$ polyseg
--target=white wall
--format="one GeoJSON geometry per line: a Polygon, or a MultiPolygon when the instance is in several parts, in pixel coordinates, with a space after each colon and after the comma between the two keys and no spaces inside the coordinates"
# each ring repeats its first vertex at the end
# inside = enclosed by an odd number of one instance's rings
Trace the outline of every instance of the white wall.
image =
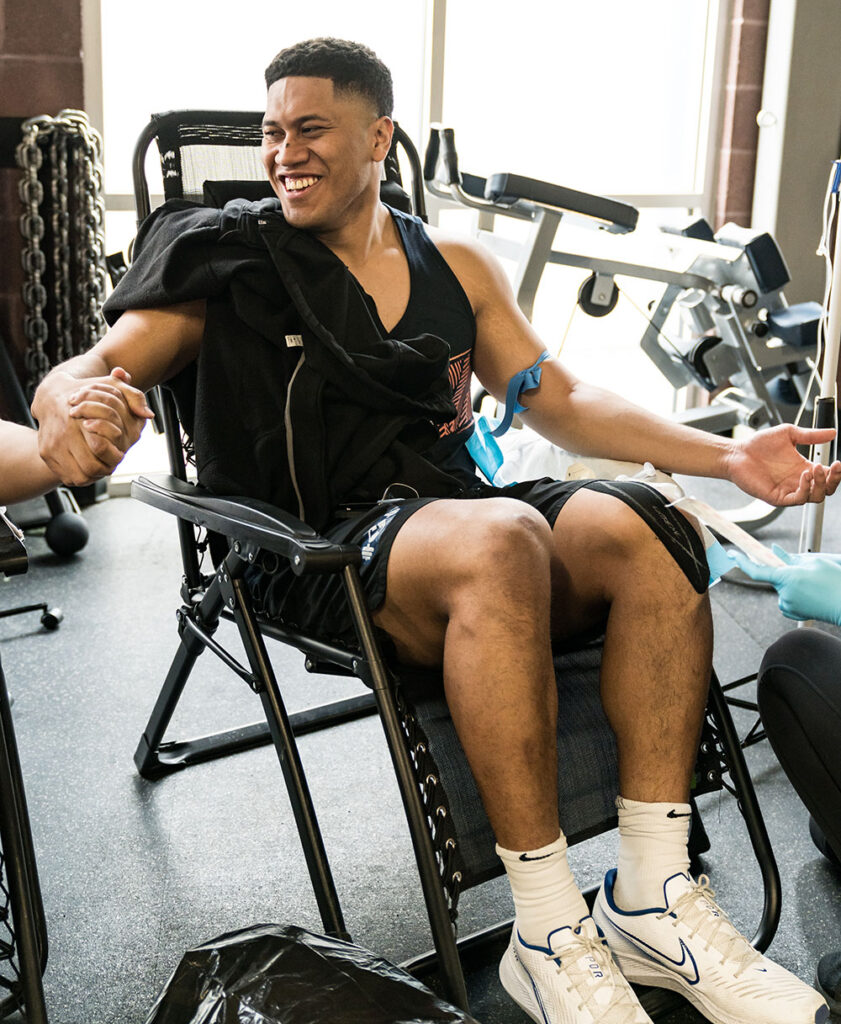
{"type": "Polygon", "coordinates": [[[824,287],[824,262],[815,253],[821,233],[823,202],[832,161],[841,155],[841,3],[837,0],[772,0],[770,18],[753,211],[753,226],[774,233],[791,270],[792,282],[785,290],[789,302],[822,299],[824,287]]]}

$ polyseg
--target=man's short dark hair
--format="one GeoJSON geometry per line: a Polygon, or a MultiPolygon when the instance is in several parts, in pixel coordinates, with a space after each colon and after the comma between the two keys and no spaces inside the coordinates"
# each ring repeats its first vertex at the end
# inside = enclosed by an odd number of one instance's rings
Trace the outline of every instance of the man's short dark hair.
{"type": "Polygon", "coordinates": [[[297,43],[279,52],[266,69],[265,76],[267,89],[280,79],[292,76],[331,78],[337,92],[354,92],[369,100],[375,108],[378,116],[391,116],[393,108],[393,85],[390,71],[369,47],[354,42],[326,37],[297,43]]]}

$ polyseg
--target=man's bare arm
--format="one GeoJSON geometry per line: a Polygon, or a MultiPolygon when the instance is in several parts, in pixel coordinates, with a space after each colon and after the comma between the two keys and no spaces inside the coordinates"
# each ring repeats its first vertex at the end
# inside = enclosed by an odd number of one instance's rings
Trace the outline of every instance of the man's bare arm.
{"type": "Polygon", "coordinates": [[[31,409],[39,424],[40,455],[64,483],[83,484],[110,474],[137,438],[148,415],[143,391],[172,377],[197,356],[204,328],[205,304],[201,301],[154,310],[126,311],[100,342],[89,351],[58,366],[40,384],[31,409]]]}
{"type": "MultiPolygon", "coordinates": [[[[827,468],[810,464],[796,453],[795,444],[826,442],[834,433],[807,431],[788,426],[773,429],[741,443],[663,419],[606,390],[580,381],[552,357],[543,362],[540,388],[524,393],[523,402],[528,408],[523,421],[550,440],[573,452],[624,461],[651,462],[664,471],[732,480],[749,493],[778,504],[791,504],[832,494],[841,479],[841,463],[827,468]]],[[[477,330],[474,366],[478,379],[498,400],[504,400],[508,382],[514,374],[534,364],[546,347],[518,308],[507,277],[495,258],[475,244],[446,242],[439,246],[464,286],[476,314],[477,330]]]]}
{"type": "Polygon", "coordinates": [[[39,456],[37,432],[29,427],[0,420],[0,506],[36,497],[55,487],[59,481],[39,456]]]}

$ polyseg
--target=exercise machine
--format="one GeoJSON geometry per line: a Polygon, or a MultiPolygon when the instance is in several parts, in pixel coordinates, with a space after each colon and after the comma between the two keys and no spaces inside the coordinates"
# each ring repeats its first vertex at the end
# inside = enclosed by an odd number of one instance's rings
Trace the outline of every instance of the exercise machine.
{"type": "MultiPolygon", "coordinates": [[[[693,385],[707,397],[704,402],[673,414],[681,422],[719,434],[729,434],[742,426],[753,430],[793,420],[812,407],[816,393],[813,375],[822,307],[814,301],[788,306],[782,290],[791,279],[781,250],[771,235],[727,224],[716,233],[705,219],[695,218],[681,227],[651,228],[639,225],[639,211],[628,203],[509,173],[497,173],[486,178],[460,172],[453,129],[433,127],[425,156],[424,176],[427,189],[437,197],[476,212],[475,235],[501,256],[515,259],[514,287],[519,306],[530,320],[545,267],[550,263],[581,269],[587,273],[578,292],[578,305],[588,316],[603,317],[615,310],[621,290],[616,278],[630,277],[655,282],[663,290],[646,317],[639,345],[675,390],[693,385]],[[562,221],[615,235],[617,256],[594,255],[555,246],[562,221]],[[516,243],[494,231],[498,216],[529,222],[524,242],[516,243]],[[640,251],[656,251],[663,257],[656,263],[635,256],[640,251]]],[[[753,500],[748,506],[727,512],[730,518],[749,529],[766,524],[780,512],[763,502],[753,500]]]]}

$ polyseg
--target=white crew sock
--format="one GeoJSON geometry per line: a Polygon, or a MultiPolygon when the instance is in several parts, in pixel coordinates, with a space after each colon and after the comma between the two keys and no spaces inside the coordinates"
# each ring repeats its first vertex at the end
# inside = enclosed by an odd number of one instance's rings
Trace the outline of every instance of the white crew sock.
{"type": "Polygon", "coordinates": [[[496,846],[496,852],[503,862],[511,888],[516,910],[516,925],[523,939],[533,945],[545,946],[550,932],[565,925],[577,926],[580,920],[589,914],[589,910],[576,884],[567,861],[567,843],[562,831],[558,839],[550,844],[535,850],[513,851],[496,846]]]}
{"type": "Polygon", "coordinates": [[[628,800],[619,796],[617,802],[620,841],[614,897],[620,909],[631,911],[663,906],[663,882],[678,872],[689,874],[689,858],[687,845],[691,811],[690,805],[681,803],[651,803],[628,800]]]}

